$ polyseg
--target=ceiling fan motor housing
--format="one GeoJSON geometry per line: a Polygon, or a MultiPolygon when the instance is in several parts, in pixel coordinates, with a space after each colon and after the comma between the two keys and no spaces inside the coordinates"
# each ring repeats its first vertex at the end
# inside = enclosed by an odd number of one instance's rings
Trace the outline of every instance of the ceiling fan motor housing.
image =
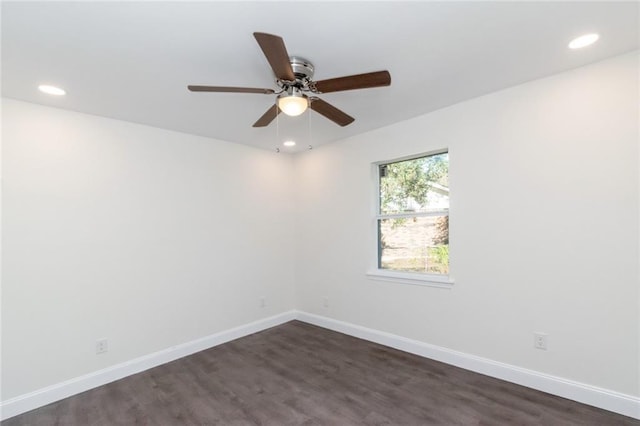
{"type": "Polygon", "coordinates": [[[306,79],[311,80],[314,74],[314,67],[312,63],[306,59],[296,56],[290,56],[290,63],[296,78],[301,80],[306,79]]]}

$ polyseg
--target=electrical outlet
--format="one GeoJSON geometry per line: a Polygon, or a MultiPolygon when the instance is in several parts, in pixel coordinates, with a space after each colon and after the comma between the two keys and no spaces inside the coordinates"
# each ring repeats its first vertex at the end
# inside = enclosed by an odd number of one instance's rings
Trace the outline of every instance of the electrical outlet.
{"type": "Polygon", "coordinates": [[[108,350],[108,341],[105,337],[105,339],[100,339],[96,341],[96,354],[102,354],[107,352],[108,350]]]}
{"type": "Polygon", "coordinates": [[[548,340],[547,342],[548,335],[545,333],[535,332],[534,335],[534,346],[536,349],[547,350],[548,348],[548,340]]]}
{"type": "Polygon", "coordinates": [[[323,305],[324,308],[328,308],[329,306],[329,301],[328,297],[323,297],[322,301],[323,305]]]}
{"type": "Polygon", "coordinates": [[[259,304],[260,308],[262,308],[266,307],[266,296],[265,298],[264,296],[259,299],[259,304]]]}

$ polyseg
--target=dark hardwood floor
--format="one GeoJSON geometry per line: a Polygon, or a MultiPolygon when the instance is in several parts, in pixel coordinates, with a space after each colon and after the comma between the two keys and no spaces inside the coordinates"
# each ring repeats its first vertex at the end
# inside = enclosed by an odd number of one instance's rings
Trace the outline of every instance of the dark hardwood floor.
{"type": "Polygon", "coordinates": [[[355,425],[640,425],[640,421],[574,402],[303,323],[294,321],[289,323],[216,347],[52,404],[2,422],[2,426],[32,425],[355,425]]]}

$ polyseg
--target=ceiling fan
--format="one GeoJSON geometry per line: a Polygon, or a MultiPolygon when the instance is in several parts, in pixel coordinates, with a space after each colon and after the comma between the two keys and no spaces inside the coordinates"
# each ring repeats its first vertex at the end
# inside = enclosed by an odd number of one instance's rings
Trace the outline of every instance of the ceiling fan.
{"type": "Polygon", "coordinates": [[[341,126],[345,126],[353,122],[354,118],[330,104],[315,95],[348,90],[389,86],[391,82],[389,71],[380,71],[316,81],[313,81],[314,67],[311,62],[303,58],[295,56],[289,57],[283,40],[280,36],[258,32],[253,34],[274,72],[278,89],[216,86],[189,85],[188,89],[193,92],[222,92],[268,94],[277,94],[276,103],[270,108],[254,123],[252,127],[264,127],[269,125],[281,111],[290,116],[296,116],[302,114],[308,107],[332,121],[341,126]]]}

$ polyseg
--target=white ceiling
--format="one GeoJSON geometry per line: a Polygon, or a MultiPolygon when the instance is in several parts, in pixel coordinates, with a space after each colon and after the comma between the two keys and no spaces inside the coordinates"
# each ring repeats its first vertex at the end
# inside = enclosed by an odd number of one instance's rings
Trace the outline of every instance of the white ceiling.
{"type": "Polygon", "coordinates": [[[7,97],[275,150],[284,139],[295,138],[299,145],[292,151],[336,140],[414,117],[474,97],[639,48],[638,18],[639,6],[637,2],[319,2],[2,2],[2,95],[7,97]],[[210,93],[190,93],[187,84],[242,86],[275,88],[271,69],[252,35],[255,30],[282,36],[290,55],[300,55],[314,62],[317,80],[388,69],[393,79],[390,87],[326,94],[321,97],[356,118],[355,123],[343,128],[313,112],[294,118],[282,116],[266,128],[252,128],[252,124],[273,104],[275,95],[210,93]],[[571,51],[566,46],[573,37],[595,31],[602,36],[598,43],[583,50],[571,51]],[[36,88],[45,82],[66,88],[67,96],[59,98],[39,93],[36,88]]]}

